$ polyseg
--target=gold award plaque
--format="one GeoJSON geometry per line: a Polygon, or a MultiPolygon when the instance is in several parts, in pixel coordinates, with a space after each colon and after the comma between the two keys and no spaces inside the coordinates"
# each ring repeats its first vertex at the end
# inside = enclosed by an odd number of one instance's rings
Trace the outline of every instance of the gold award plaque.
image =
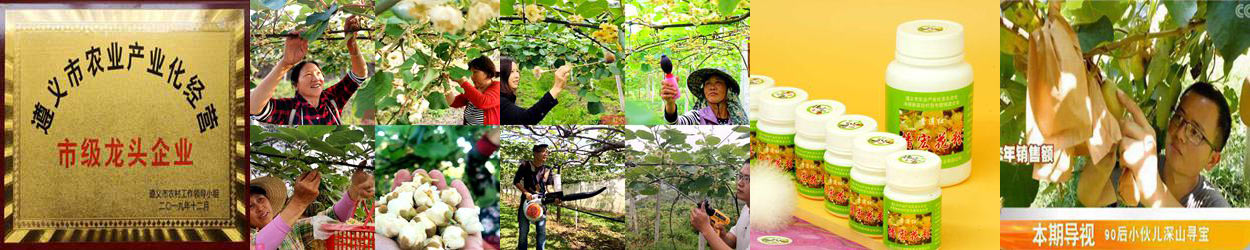
{"type": "Polygon", "coordinates": [[[10,9],[4,11],[5,63],[5,242],[194,241],[243,241],[243,207],[245,122],[243,103],[245,72],[244,10],[238,9],[10,9]]]}

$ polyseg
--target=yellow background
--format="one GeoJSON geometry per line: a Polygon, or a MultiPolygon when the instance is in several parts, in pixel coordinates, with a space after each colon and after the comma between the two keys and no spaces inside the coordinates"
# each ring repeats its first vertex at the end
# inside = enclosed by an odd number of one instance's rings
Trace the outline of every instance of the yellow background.
{"type": "MultiPolygon", "coordinates": [[[[242,20],[242,11],[153,10],[94,10],[90,11],[32,10],[7,11],[6,50],[13,58],[10,72],[16,86],[12,97],[16,148],[15,216],[18,223],[53,221],[103,221],[121,219],[230,219],[231,177],[230,131],[233,118],[230,92],[232,57],[230,53],[236,45],[235,33],[223,28],[204,28],[215,25],[232,25],[219,20],[203,27],[192,24],[216,19],[242,20]],[[140,137],[148,166],[104,167],[82,167],[81,144],[84,138],[99,138],[101,164],[108,159],[109,149],[104,146],[114,137],[122,141],[124,162],[129,164],[130,138],[140,137]],[[84,53],[93,46],[101,48],[101,66],[109,66],[107,49],[113,41],[122,46],[122,66],[128,63],[129,45],[137,42],[144,47],[142,59],[135,58],[130,69],[90,73],[84,53]],[[164,160],[172,162],[177,159],[175,147],[181,137],[192,143],[191,167],[151,167],[155,152],[151,149],[159,136],[169,147],[164,160]],[[184,62],[185,73],[178,77],[184,89],[192,76],[198,76],[205,86],[195,109],[190,107],[180,89],[174,89],[167,81],[175,57],[184,62]],[[217,198],[151,199],[148,191],[153,189],[206,189],[219,191],[217,198]],[[35,103],[41,103],[56,113],[47,134],[30,123],[35,103]],[[209,202],[208,211],[157,211],[161,202],[209,202]],[[212,103],[217,112],[217,127],[201,134],[195,117],[212,103]],[[68,168],[61,166],[58,143],[66,139],[78,145],[74,148],[76,163],[68,168]],[[156,76],[147,72],[152,51],[160,47],[165,57],[161,70],[166,76],[156,76]],[[64,69],[70,59],[76,58],[83,77],[78,86],[72,87],[64,69]],[[47,90],[47,81],[54,77],[68,95],[61,98],[59,108],[53,107],[56,100],[47,90]],[[15,27],[34,23],[50,24],[67,30],[44,31],[36,29],[16,31],[15,27]],[[188,29],[203,29],[212,31],[192,32],[170,26],[188,29]],[[109,23],[132,26],[113,26],[109,23]]],[[[234,21],[235,28],[242,28],[242,22],[234,21]]]]}
{"type": "MultiPolygon", "coordinates": [[[[997,2],[989,1],[753,1],[750,41],[750,73],[774,77],[778,86],[792,86],[804,89],[810,94],[810,99],[835,99],[847,105],[848,113],[868,115],[879,121],[879,127],[884,128],[885,98],[885,69],[894,56],[896,26],[904,22],[919,19],[942,19],[955,21],[963,25],[965,30],[965,59],[974,67],[972,159],[973,171],[970,179],[961,184],[943,189],[943,232],[942,249],[995,249],[999,247],[999,219],[998,116],[998,15],[997,2]]],[[[852,233],[845,221],[823,212],[819,202],[800,198],[798,216],[839,235],[873,248],[882,248],[881,242],[852,233]]]]}

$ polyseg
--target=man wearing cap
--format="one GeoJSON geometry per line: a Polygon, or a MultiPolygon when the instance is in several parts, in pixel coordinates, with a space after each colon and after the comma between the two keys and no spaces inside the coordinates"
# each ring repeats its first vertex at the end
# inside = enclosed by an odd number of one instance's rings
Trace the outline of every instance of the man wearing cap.
{"type": "MultiPolygon", "coordinates": [[[[525,217],[525,208],[526,201],[532,200],[539,194],[546,193],[547,178],[550,172],[550,168],[544,165],[548,155],[547,149],[549,145],[543,144],[539,144],[532,148],[533,156],[531,160],[522,162],[514,176],[513,184],[522,194],[520,205],[518,209],[518,222],[520,230],[518,246],[518,249],[527,249],[527,241],[530,221],[525,217]]],[[[544,249],[546,236],[545,225],[545,219],[539,219],[534,221],[536,232],[537,249],[544,249]]],[[[554,201],[558,204],[560,200],[554,201]]]]}
{"type": "Polygon", "coordinates": [[[679,116],[675,102],[680,92],[675,86],[664,85],[661,96],[665,103],[664,109],[666,121],[670,124],[679,125],[744,125],[748,124],[747,116],[738,101],[739,85],[728,73],[718,69],[706,68],[694,71],[687,78],[687,86],[689,90],[697,99],[693,109],[679,116]]]}
{"type": "MultiPolygon", "coordinates": [[[[252,248],[268,250],[277,249],[305,249],[301,240],[302,230],[313,229],[309,227],[296,227],[296,224],[310,224],[309,220],[300,217],[315,200],[319,193],[318,188],[321,181],[321,174],[316,171],[311,171],[298,176],[293,184],[295,190],[293,196],[287,201],[287,189],[282,180],[273,176],[266,176],[252,180],[249,186],[248,207],[248,222],[252,230],[252,248]]],[[[352,217],[357,201],[363,201],[373,196],[374,186],[372,175],[362,170],[356,170],[351,179],[351,185],[340,200],[327,210],[320,213],[339,221],[346,221],[352,217]]]]}

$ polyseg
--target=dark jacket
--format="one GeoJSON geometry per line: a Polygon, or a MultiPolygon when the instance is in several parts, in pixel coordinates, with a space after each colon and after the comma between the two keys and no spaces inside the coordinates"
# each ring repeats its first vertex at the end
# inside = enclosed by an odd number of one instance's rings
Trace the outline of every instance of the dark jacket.
{"type": "Polygon", "coordinates": [[[516,101],[516,96],[511,93],[501,93],[501,123],[504,125],[533,125],[539,123],[555,105],[559,103],[549,92],[544,94],[540,100],[528,109],[517,106],[516,101]]]}

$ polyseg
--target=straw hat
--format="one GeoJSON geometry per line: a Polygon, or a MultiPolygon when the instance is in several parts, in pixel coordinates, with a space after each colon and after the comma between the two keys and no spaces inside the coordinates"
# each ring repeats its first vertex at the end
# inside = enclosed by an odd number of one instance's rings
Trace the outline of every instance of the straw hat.
{"type": "Polygon", "coordinates": [[[287,197],[287,188],[282,180],[273,176],[266,176],[251,180],[250,187],[257,187],[264,190],[266,196],[269,200],[275,215],[284,208],[287,197]]]}

